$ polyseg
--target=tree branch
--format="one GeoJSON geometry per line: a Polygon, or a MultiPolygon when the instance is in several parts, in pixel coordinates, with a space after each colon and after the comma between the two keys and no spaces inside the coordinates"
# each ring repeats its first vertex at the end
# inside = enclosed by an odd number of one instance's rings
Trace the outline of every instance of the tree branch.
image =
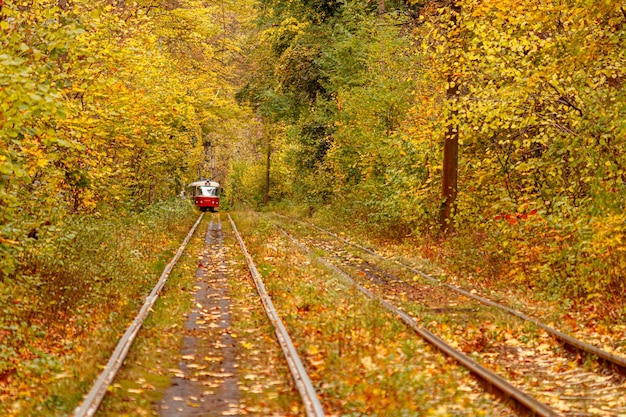
{"type": "Polygon", "coordinates": [[[571,102],[565,95],[560,93],[558,89],[553,85],[550,83],[547,84],[554,89],[556,93],[560,96],[557,102],[565,105],[577,111],[578,112],[580,117],[583,117],[583,111],[571,102]]]}

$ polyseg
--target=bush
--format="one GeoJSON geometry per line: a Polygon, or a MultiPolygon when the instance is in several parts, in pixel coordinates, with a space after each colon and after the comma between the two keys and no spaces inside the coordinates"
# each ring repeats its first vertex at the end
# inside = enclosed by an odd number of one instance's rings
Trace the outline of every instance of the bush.
{"type": "Polygon", "coordinates": [[[74,217],[65,223],[42,232],[40,237],[21,253],[21,266],[14,278],[0,283],[0,381],[4,381],[7,388],[0,396],[0,415],[3,403],[10,398],[42,395],[48,384],[62,369],[61,363],[79,352],[92,350],[94,356],[101,354],[99,346],[89,346],[89,338],[97,334],[109,335],[109,339],[116,340],[156,282],[162,269],[171,258],[196,217],[196,211],[188,202],[178,199],[153,205],[142,213],[106,218],[88,217],[74,217]],[[19,389],[19,382],[25,379],[29,380],[30,390],[19,389]]]}

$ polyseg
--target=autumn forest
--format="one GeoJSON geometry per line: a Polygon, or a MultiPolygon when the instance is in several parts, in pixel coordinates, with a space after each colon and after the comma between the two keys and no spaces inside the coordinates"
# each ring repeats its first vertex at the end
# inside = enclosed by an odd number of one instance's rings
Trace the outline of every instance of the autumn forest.
{"type": "Polygon", "coordinates": [[[410,244],[416,253],[454,274],[466,274],[479,285],[516,287],[575,312],[624,323],[626,315],[626,4],[621,0],[223,0],[215,1],[177,0],[0,0],[0,387],[0,398],[17,414],[29,406],[6,399],[23,397],[60,375],[64,355],[77,355],[73,342],[132,305],[150,285],[150,274],[162,267],[197,212],[179,196],[186,185],[200,177],[218,180],[223,187],[222,210],[273,211],[350,229],[384,244],[410,244]],[[108,299],[106,308],[98,314],[94,308],[108,299]],[[139,268],[146,276],[128,279],[139,268]],[[17,384],[18,376],[33,383],[17,384]]]}

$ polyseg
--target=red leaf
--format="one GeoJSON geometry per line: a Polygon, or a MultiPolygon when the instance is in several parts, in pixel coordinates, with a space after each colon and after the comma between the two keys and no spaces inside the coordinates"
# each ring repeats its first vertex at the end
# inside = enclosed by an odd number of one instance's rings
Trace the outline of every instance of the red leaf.
{"type": "Polygon", "coordinates": [[[517,220],[516,216],[513,216],[509,214],[506,214],[504,218],[510,225],[514,225],[517,224],[517,220]]]}

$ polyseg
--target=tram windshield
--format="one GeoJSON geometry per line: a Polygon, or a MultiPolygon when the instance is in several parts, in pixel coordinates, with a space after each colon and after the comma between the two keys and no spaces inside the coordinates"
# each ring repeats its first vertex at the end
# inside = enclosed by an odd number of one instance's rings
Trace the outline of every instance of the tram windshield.
{"type": "Polygon", "coordinates": [[[218,196],[218,192],[217,187],[205,186],[202,186],[198,187],[198,194],[199,196],[212,197],[216,197],[218,196]]]}

